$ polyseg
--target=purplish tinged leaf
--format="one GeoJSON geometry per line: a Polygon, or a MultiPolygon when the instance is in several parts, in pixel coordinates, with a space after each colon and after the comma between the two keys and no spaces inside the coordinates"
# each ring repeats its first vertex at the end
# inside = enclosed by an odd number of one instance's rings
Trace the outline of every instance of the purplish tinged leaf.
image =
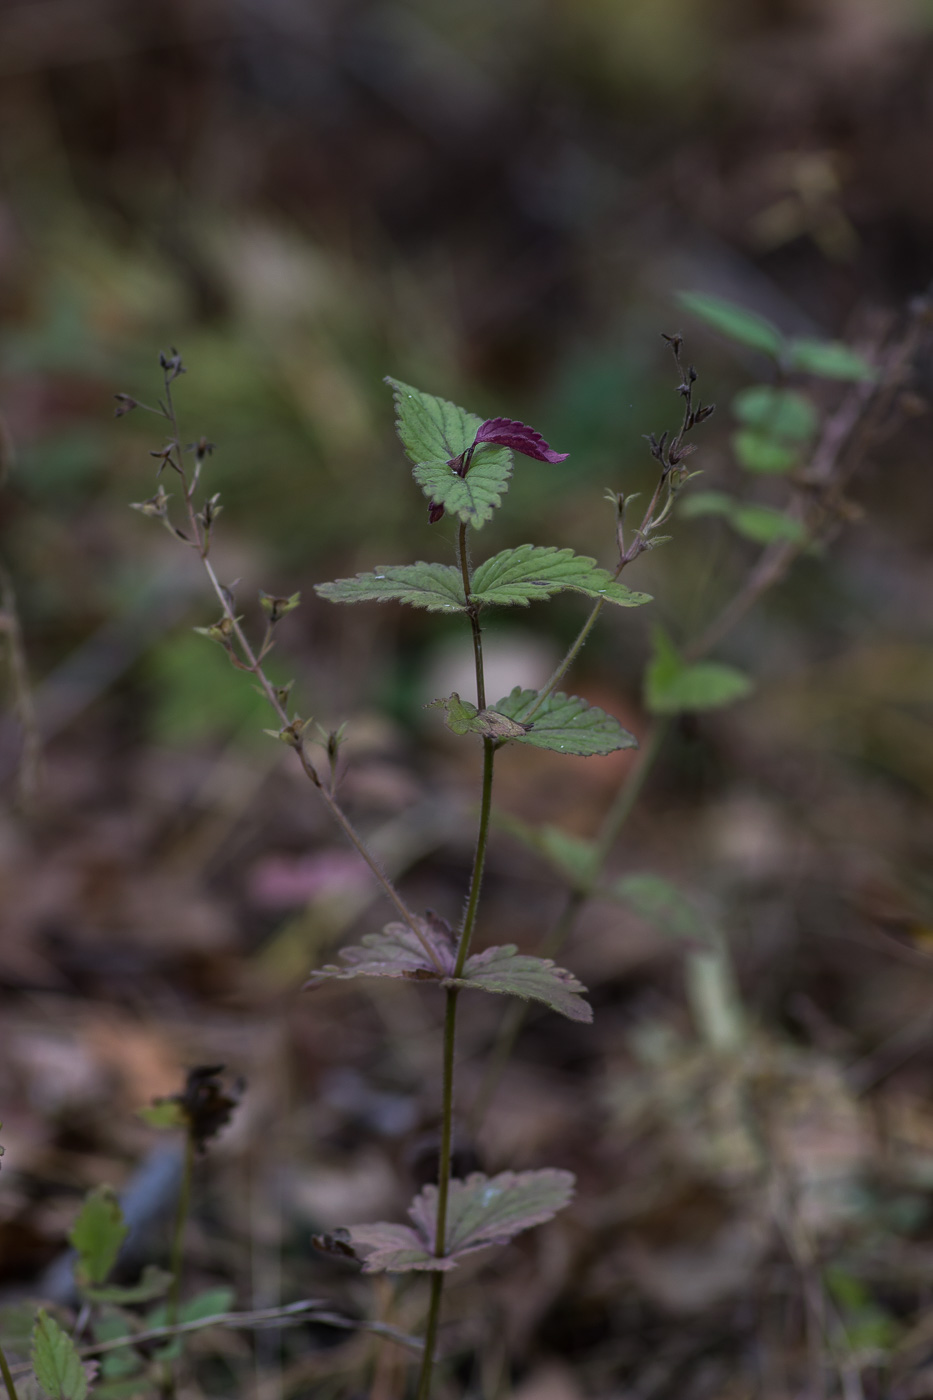
{"type": "Polygon", "coordinates": [[[520,954],[514,944],[490,948],[467,957],[460,979],[454,979],[458,940],[447,922],[431,913],[416,922],[435,956],[433,961],[414,931],[403,923],[390,923],[379,933],[365,935],[361,944],[347,947],[339,952],[345,966],[328,965],[313,972],[304,986],[311,989],[328,980],[350,980],[363,975],[436,982],[445,987],[457,986],[541,1001],[556,1011],[577,1021],[591,1021],[593,1012],[581,995],[586,990],[571,973],[544,959],[520,954]]]}
{"type": "Polygon", "coordinates": [[[739,391],[732,401],[732,412],[740,422],[770,437],[793,443],[804,443],[813,436],[818,425],[817,411],[810,399],[798,391],[754,384],[739,391]]]}
{"type": "Polygon", "coordinates": [[[624,904],[640,917],[671,937],[687,940],[713,941],[710,928],[704,917],[676,886],[659,876],[647,872],[622,877],[600,892],[600,896],[615,899],[624,904]]]}
{"type": "Polygon", "coordinates": [[[596,873],[597,854],[593,843],[549,824],[536,826],[496,809],[493,815],[495,825],[513,836],[550,863],[559,874],[575,888],[587,889],[596,873]]]}
{"type": "Polygon", "coordinates": [[[679,304],[706,324],[730,340],[743,344],[777,358],[781,357],[785,347],[784,339],[779,330],[767,319],[729,301],[714,295],[682,291],[677,298],[679,304]]]}
{"type": "Polygon", "coordinates": [[[483,420],[448,401],[424,393],[390,377],[387,381],[393,388],[397,410],[397,432],[407,455],[414,465],[413,475],[433,508],[444,508],[475,528],[480,528],[492,515],[507,488],[512,469],[511,453],[508,448],[481,443],[476,446],[465,475],[460,475],[451,464],[460,460],[473,445],[483,420]]]}
{"type": "Polygon", "coordinates": [[[311,973],[304,988],[312,988],[327,980],[347,980],[360,976],[374,976],[423,980],[437,979],[452,975],[456,960],[456,944],[450,925],[429,911],[425,918],[416,920],[421,934],[421,938],[405,923],[393,922],[386,925],[381,932],[365,935],[361,944],[343,948],[339,953],[346,966],[328,965],[311,973]],[[426,950],[426,943],[433,953],[433,960],[426,950]]]}
{"type": "Polygon", "coordinates": [[[128,1232],[119,1201],[111,1186],[102,1185],[89,1192],[69,1236],[70,1241],[80,1256],[75,1270],[79,1284],[99,1285],[104,1283],[115,1262],[121,1246],[128,1232]]]}
{"type": "Polygon", "coordinates": [[[650,601],[650,595],[631,591],[589,557],[576,555],[571,548],[541,547],[528,544],[500,552],[480,564],[473,575],[471,597],[474,602],[507,606],[527,606],[532,601],[543,599],[564,590],[572,590],[594,599],[601,598],[621,606],[637,606],[650,601]]]}
{"type": "Polygon", "coordinates": [[[862,357],[843,343],[823,341],[816,339],[800,338],[791,342],[789,353],[790,368],[825,378],[858,381],[871,381],[877,378],[877,371],[862,357]]]}
{"type": "Polygon", "coordinates": [[[315,590],[320,596],[334,602],[353,603],[369,601],[398,601],[429,610],[449,613],[466,611],[466,606],[461,571],[454,566],[420,561],[412,565],[379,566],[372,572],[360,573],[354,577],[316,585],[315,590]]]}
{"type": "MultiPolygon", "coordinates": [[[[531,730],[514,742],[579,756],[600,756],[625,748],[637,747],[637,740],[614,718],[579,697],[568,696],[560,692],[552,692],[533,716],[531,730]]],[[[495,706],[496,711],[520,722],[536,701],[538,692],[517,687],[495,706]]]]}
{"type": "Polygon", "coordinates": [[[658,715],[719,708],[744,698],[752,689],[750,680],[735,668],[717,663],[701,663],[686,665],[662,629],[656,629],[654,637],[654,655],[646,673],[645,702],[649,711],[658,715]]]}
{"type": "Polygon", "coordinates": [[[540,1001],[556,1012],[576,1021],[588,1023],[593,1019],[592,1009],[580,994],[587,990],[569,971],[555,966],[551,960],[519,953],[515,944],[490,948],[468,957],[460,979],[445,979],[444,986],[457,986],[540,1001]]]}
{"type": "Polygon", "coordinates": [[[460,696],[455,692],[448,697],[431,702],[424,708],[440,708],[444,710],[447,727],[455,734],[477,733],[486,737],[502,740],[521,737],[528,731],[526,727],[491,709],[479,710],[470,702],[461,700],[460,696]]]}
{"type": "Polygon", "coordinates": [[[476,433],[475,441],[490,443],[506,447],[532,459],[553,464],[566,460],[569,454],[557,452],[550,447],[541,434],[521,421],[499,417],[484,421],[476,433]]]}
{"type": "Polygon", "coordinates": [[[550,1219],[571,1201],[575,1180],[570,1172],[549,1169],[519,1173],[503,1172],[491,1178],[477,1172],[465,1180],[451,1179],[448,1200],[444,1256],[434,1256],[437,1209],[437,1186],[427,1185],[414,1200],[408,1212],[414,1226],[386,1224],[351,1226],[347,1232],[354,1252],[363,1264],[363,1272],[449,1271],[468,1255],[491,1245],[504,1245],[520,1232],[550,1219]]]}
{"type": "Polygon", "coordinates": [[[88,1393],[88,1378],[72,1339],[44,1309],[39,1309],[32,1339],[31,1361],[39,1383],[52,1400],[84,1400],[88,1393]]]}

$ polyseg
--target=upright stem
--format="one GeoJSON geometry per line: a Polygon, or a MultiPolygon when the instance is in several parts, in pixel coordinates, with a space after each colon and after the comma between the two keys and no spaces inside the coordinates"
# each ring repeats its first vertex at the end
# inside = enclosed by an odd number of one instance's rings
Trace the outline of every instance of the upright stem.
{"type": "Polygon", "coordinates": [[[18,1400],[17,1392],[15,1386],[6,1357],[1,1346],[0,1349],[0,1371],[9,1399],[10,1400],[18,1400]]]}
{"type": "MultiPolygon", "coordinates": [[[[454,1083],[458,987],[447,987],[444,1030],[441,1143],[438,1174],[438,1191],[435,1233],[435,1257],[443,1258],[446,1251],[446,1221],[451,1173],[454,1102],[454,1083]]],[[[460,937],[453,978],[460,979],[468,955],[478,912],[490,823],[495,747],[493,739],[483,737],[484,754],[482,788],[477,839],[467,905],[460,937]]],[[[417,1400],[429,1400],[442,1301],[444,1273],[438,1269],[432,1276],[422,1364],[418,1383],[417,1400]]],[[[478,708],[485,709],[485,687],[481,633],[477,611],[469,607],[476,672],[478,708]]],[[[466,599],[470,599],[471,581],[466,525],[460,527],[458,552],[466,599]]]]}

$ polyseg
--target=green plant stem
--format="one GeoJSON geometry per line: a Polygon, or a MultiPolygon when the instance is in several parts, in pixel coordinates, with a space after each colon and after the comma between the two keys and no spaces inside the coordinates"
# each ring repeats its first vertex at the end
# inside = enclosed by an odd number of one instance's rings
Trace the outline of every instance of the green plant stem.
{"type": "MultiPolygon", "coordinates": [[[[451,1171],[454,1104],[454,1083],[458,989],[448,986],[446,996],[443,1054],[442,1114],[434,1256],[443,1258],[446,1247],[446,1221],[451,1171]]],[[[491,738],[483,737],[483,775],[477,838],[467,906],[460,935],[453,977],[460,978],[468,955],[477,918],[489,834],[496,744],[491,738]]],[[[417,1400],[429,1400],[443,1292],[444,1272],[436,1271],[432,1277],[423,1359],[418,1383],[417,1400]]],[[[472,611],[470,615],[476,671],[478,708],[485,708],[485,686],[481,634],[478,616],[472,611]]],[[[461,524],[458,551],[466,598],[470,597],[471,587],[467,527],[461,524]]]]}
{"type": "Polygon", "coordinates": [[[11,1372],[4,1352],[2,1347],[0,1347],[0,1371],[9,1399],[10,1400],[18,1400],[17,1393],[11,1372]]]}
{"type": "MultiPolygon", "coordinates": [[[[446,994],[443,1060],[443,1093],[441,1143],[438,1174],[438,1195],[435,1234],[435,1255],[439,1258],[444,1256],[446,1245],[446,1217],[451,1172],[454,1076],[458,988],[448,988],[446,994]]],[[[439,1270],[432,1273],[429,1306],[424,1339],[424,1350],[418,1384],[417,1400],[429,1400],[443,1293],[444,1273],[439,1270]]]]}

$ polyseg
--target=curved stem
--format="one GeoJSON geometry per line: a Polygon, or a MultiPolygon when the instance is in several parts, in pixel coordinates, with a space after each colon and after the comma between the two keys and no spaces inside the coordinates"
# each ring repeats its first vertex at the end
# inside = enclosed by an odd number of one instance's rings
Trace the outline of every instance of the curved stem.
{"type": "Polygon", "coordinates": [[[0,1348],[0,1376],[1,1376],[8,1394],[9,1400],[18,1400],[17,1392],[15,1386],[6,1357],[1,1346],[0,1348]]]}

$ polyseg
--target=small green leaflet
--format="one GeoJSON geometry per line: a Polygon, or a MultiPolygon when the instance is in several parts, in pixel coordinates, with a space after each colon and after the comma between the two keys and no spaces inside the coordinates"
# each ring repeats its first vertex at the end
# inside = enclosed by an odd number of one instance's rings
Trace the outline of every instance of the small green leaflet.
{"type": "Polygon", "coordinates": [[[634,913],[669,936],[685,940],[714,941],[707,921],[677,887],[661,877],[650,873],[638,873],[621,877],[606,888],[599,891],[600,897],[615,899],[629,907],[634,913]]]}
{"type": "Polygon", "coordinates": [[[701,663],[686,665],[662,629],[656,629],[654,636],[654,655],[646,673],[645,692],[645,707],[654,714],[672,714],[723,707],[747,696],[752,687],[748,678],[735,668],[717,663],[701,663]]]}
{"type": "Polygon", "coordinates": [[[594,599],[601,598],[621,606],[638,606],[652,600],[649,595],[632,591],[617,581],[609,571],[598,566],[593,558],[576,555],[571,548],[543,547],[526,544],[496,554],[478,566],[472,579],[471,596],[475,602],[507,606],[528,606],[530,602],[545,598],[564,590],[572,590],[594,599]]]}
{"type": "Polygon", "coordinates": [[[88,1393],[88,1377],[71,1338],[44,1309],[39,1309],[32,1338],[31,1360],[38,1382],[53,1400],[84,1400],[88,1393]]]}
{"type": "Polygon", "coordinates": [[[778,388],[766,385],[752,385],[738,392],[732,401],[732,411],[740,422],[768,436],[793,443],[805,443],[815,434],[818,424],[817,411],[810,399],[798,391],[778,388]]]}
{"type": "Polygon", "coordinates": [[[451,696],[431,702],[424,708],[441,708],[445,710],[445,721],[449,729],[456,734],[477,733],[489,738],[501,740],[523,737],[528,728],[491,709],[479,710],[470,702],[462,700],[455,691],[451,696]]]}
{"type": "Polygon", "coordinates": [[[452,613],[466,611],[466,605],[461,572],[456,566],[419,561],[412,565],[378,566],[373,572],[359,573],[356,577],[315,585],[318,595],[333,602],[352,603],[371,601],[399,601],[431,611],[452,613]]]}
{"type": "Polygon", "coordinates": [[[512,470],[512,455],[508,448],[481,444],[477,446],[466,476],[460,477],[447,463],[471,448],[483,420],[446,400],[424,393],[395,379],[387,378],[386,382],[393,388],[397,412],[397,432],[407,455],[414,465],[413,476],[429,501],[458,516],[461,521],[478,529],[490,519],[508,485],[512,470]]]}
{"type": "Polygon", "coordinates": [[[780,359],[785,349],[784,339],[778,328],[765,318],[727,300],[714,295],[691,292],[680,292],[676,299],[684,309],[727,338],[780,359]]]}
{"type": "Polygon", "coordinates": [[[104,1283],[115,1262],[121,1246],[128,1232],[120,1204],[113,1189],[105,1184],[88,1193],[78,1217],[69,1235],[70,1242],[78,1252],[79,1258],[76,1268],[76,1277],[80,1285],[99,1285],[104,1283]]]}
{"type": "MultiPolygon", "coordinates": [[[[637,740],[614,718],[582,699],[553,691],[533,714],[531,731],[513,741],[578,756],[602,756],[620,749],[637,747],[637,740]]],[[[496,711],[522,723],[524,714],[531,710],[538,697],[538,691],[517,687],[495,706],[496,711]]]]}
{"type": "Polygon", "coordinates": [[[841,342],[804,338],[791,341],[789,349],[789,364],[792,369],[826,378],[868,382],[877,379],[877,371],[861,356],[841,342]]]}
{"type": "Polygon", "coordinates": [[[681,514],[685,519],[708,515],[722,515],[739,535],[757,543],[766,544],[779,540],[804,545],[809,537],[803,523],[772,507],[752,503],[742,504],[722,491],[696,492],[692,497],[686,497],[681,506],[681,514]]]}
{"type": "Polygon", "coordinates": [[[427,1185],[412,1202],[408,1212],[412,1226],[381,1222],[350,1227],[345,1233],[353,1251],[363,1264],[363,1272],[449,1271],[465,1256],[490,1245],[503,1245],[524,1230],[550,1219],[571,1201],[576,1180],[570,1172],[552,1169],[518,1173],[504,1172],[490,1178],[481,1173],[471,1174],[466,1180],[452,1179],[449,1188],[444,1255],[436,1257],[437,1186],[427,1185]]]}

